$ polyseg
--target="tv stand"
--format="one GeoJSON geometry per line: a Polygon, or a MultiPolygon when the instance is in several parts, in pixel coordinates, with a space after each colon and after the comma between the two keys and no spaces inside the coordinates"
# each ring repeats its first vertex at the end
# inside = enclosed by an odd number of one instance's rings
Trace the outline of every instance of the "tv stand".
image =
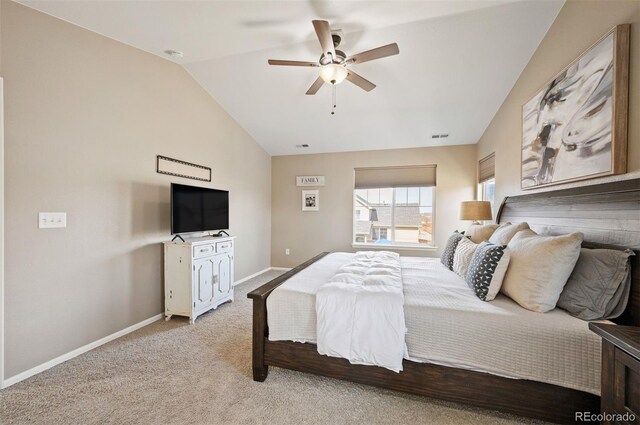
{"type": "Polygon", "coordinates": [[[180,242],[164,242],[164,249],[165,316],[168,321],[173,315],[177,315],[189,317],[189,323],[193,324],[196,318],[206,312],[234,299],[234,237],[216,237],[208,236],[199,238],[188,238],[180,242]]]}

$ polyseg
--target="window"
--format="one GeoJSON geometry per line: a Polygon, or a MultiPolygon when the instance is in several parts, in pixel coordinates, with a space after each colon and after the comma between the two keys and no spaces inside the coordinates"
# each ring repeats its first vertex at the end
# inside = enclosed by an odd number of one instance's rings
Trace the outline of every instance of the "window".
{"type": "Polygon", "coordinates": [[[370,188],[354,189],[354,229],[353,242],[358,243],[370,243],[380,245],[421,245],[428,246],[433,244],[433,220],[435,188],[431,186],[410,187],[380,188],[370,188]]]}
{"type": "Polygon", "coordinates": [[[492,211],[494,211],[495,186],[495,179],[492,178],[483,182],[478,185],[478,199],[490,202],[492,207],[492,211]]]}
{"type": "Polygon", "coordinates": [[[495,212],[494,200],[495,198],[495,154],[493,153],[479,161],[478,172],[478,199],[491,202],[492,212],[495,212]]]}

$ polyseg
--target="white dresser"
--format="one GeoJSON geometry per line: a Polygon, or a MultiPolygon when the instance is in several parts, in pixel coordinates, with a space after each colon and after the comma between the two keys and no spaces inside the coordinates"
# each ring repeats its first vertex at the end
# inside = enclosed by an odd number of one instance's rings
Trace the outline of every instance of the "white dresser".
{"type": "Polygon", "coordinates": [[[186,239],[185,242],[164,242],[164,253],[165,313],[167,321],[174,315],[187,316],[192,325],[198,316],[228,301],[233,301],[234,295],[233,287],[234,277],[234,237],[204,237],[202,238],[186,239]]]}

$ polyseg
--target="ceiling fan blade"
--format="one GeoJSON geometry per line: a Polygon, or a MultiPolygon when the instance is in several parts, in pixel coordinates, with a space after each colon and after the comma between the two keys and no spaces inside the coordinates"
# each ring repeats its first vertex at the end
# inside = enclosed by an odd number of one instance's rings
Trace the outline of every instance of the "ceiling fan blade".
{"type": "Polygon", "coordinates": [[[314,62],[299,61],[283,60],[277,60],[269,59],[268,62],[269,65],[291,66],[310,67],[318,67],[319,65],[318,63],[314,62]]]}
{"type": "Polygon", "coordinates": [[[358,86],[364,90],[368,92],[374,89],[377,86],[349,69],[346,79],[352,83],[358,86]]]}
{"type": "Polygon", "coordinates": [[[332,62],[336,57],[336,55],[333,40],[330,27],[328,21],[318,20],[313,20],[312,22],[325,56],[331,55],[332,62]]]}
{"type": "Polygon", "coordinates": [[[305,94],[308,95],[315,95],[320,88],[321,88],[324,83],[324,80],[320,77],[318,77],[307,91],[305,94]]]}
{"type": "Polygon", "coordinates": [[[363,52],[357,54],[346,58],[345,62],[348,63],[357,64],[377,59],[399,54],[399,49],[397,43],[393,43],[388,45],[387,45],[373,49],[363,52]]]}

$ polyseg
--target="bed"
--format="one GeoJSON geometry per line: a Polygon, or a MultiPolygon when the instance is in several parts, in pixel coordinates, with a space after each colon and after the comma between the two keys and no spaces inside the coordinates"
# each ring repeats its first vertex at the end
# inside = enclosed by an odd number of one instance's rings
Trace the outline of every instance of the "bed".
{"type": "MultiPolygon", "coordinates": [[[[588,331],[587,324],[558,309],[544,314],[529,312],[503,296],[487,304],[464,295],[464,287],[455,274],[443,267],[439,271],[437,259],[402,257],[407,337],[408,359],[403,361],[403,371],[398,373],[379,367],[350,364],[346,359],[318,355],[315,345],[314,295],[318,285],[353,255],[346,253],[323,253],[248,294],[253,300],[253,380],[265,381],[270,365],[417,394],[470,404],[501,411],[558,422],[573,422],[575,411],[597,412],[599,408],[599,382],[600,342],[598,337],[588,331]],[[513,363],[486,360],[493,347],[500,347],[502,354],[515,353],[513,363]],[[425,273],[438,283],[431,286],[420,285],[417,278],[424,279],[425,273]],[[479,333],[486,335],[486,344],[481,337],[470,345],[471,336],[479,333]],[[544,367],[550,357],[554,368],[544,367]],[[533,326],[516,325],[524,321],[533,326]]],[[[626,181],[506,198],[498,213],[497,222],[527,221],[535,231],[546,234],[563,234],[578,230],[585,234],[585,246],[630,247],[637,251],[640,247],[640,178],[626,181]]],[[[637,254],[632,267],[632,290],[627,308],[617,323],[640,325],[640,279],[637,254]]]]}

